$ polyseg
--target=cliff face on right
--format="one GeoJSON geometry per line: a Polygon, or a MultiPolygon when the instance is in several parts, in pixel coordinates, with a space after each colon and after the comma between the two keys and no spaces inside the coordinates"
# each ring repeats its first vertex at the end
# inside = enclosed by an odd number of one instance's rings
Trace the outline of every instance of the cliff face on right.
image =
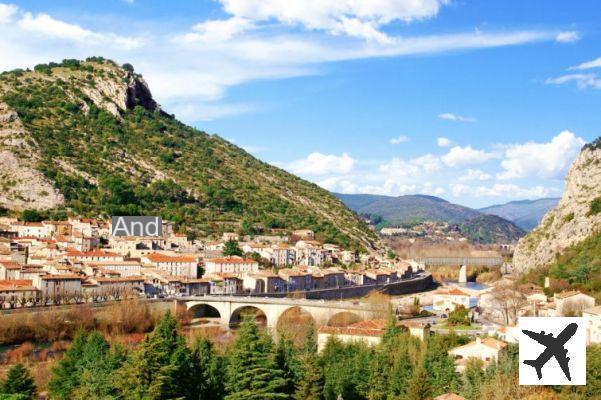
{"type": "Polygon", "coordinates": [[[572,165],[566,179],[566,186],[565,191],[557,207],[548,212],[537,227],[519,241],[514,254],[514,266],[520,272],[525,272],[535,268],[547,267],[553,263],[566,252],[570,251],[584,242],[594,240],[596,236],[601,235],[601,137],[583,147],[582,151],[572,165]]]}

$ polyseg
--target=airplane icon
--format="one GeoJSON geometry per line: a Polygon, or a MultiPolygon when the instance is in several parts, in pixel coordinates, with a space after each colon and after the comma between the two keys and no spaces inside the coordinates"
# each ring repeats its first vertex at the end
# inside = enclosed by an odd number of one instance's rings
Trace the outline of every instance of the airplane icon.
{"type": "Polygon", "coordinates": [[[542,367],[553,357],[555,357],[568,380],[571,381],[570,371],[568,364],[570,359],[567,355],[567,350],[564,346],[567,341],[574,335],[577,330],[578,326],[576,323],[571,323],[555,338],[551,333],[547,334],[543,331],[538,333],[528,330],[522,330],[522,332],[539,343],[545,346],[547,348],[534,360],[526,360],[522,362],[525,364],[535,367],[539,381],[542,377],[542,367]]]}

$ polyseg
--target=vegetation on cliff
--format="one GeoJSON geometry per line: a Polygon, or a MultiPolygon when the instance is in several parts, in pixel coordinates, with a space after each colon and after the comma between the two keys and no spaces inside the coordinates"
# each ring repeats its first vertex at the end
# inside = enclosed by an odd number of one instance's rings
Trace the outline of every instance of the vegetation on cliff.
{"type": "MultiPolygon", "coordinates": [[[[248,234],[264,233],[276,228],[294,229],[307,228],[315,231],[319,239],[355,248],[368,248],[375,238],[368,228],[327,191],[275,167],[258,160],[243,150],[215,135],[211,135],[180,123],[172,116],[166,114],[156,105],[140,75],[134,73],[132,66],[122,67],[101,58],[90,58],[85,62],[66,60],[61,64],[38,65],[34,71],[13,71],[0,74],[0,101],[16,112],[27,133],[27,145],[35,152],[36,168],[49,179],[65,198],[64,210],[87,216],[158,214],[180,226],[191,227],[194,233],[210,234],[233,230],[248,234]]],[[[5,143],[1,146],[25,158],[31,154],[20,154],[21,148],[5,143]]],[[[2,177],[3,182],[13,177],[2,177]]]]}

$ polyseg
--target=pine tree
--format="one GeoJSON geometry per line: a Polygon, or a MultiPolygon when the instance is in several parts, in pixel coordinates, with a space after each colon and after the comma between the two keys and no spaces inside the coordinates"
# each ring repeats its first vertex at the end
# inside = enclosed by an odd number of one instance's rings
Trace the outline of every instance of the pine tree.
{"type": "Polygon", "coordinates": [[[318,362],[317,349],[315,337],[315,330],[312,324],[308,331],[304,348],[300,358],[300,373],[296,383],[296,391],[294,396],[295,400],[323,400],[323,382],[324,378],[322,369],[318,362]]]}
{"type": "Polygon", "coordinates": [[[0,394],[15,395],[21,395],[28,399],[33,399],[37,391],[35,383],[28,370],[21,364],[16,364],[8,370],[8,372],[4,381],[0,382],[0,394]]]}
{"type": "Polygon", "coordinates": [[[424,351],[424,363],[425,367],[428,372],[428,379],[432,388],[432,394],[435,396],[450,392],[456,392],[459,388],[459,380],[456,371],[454,361],[448,354],[447,350],[441,343],[438,336],[430,337],[426,342],[426,347],[424,351]]]}
{"type": "Polygon", "coordinates": [[[192,352],[191,356],[192,362],[194,399],[211,400],[219,400],[223,398],[224,392],[224,366],[223,358],[216,354],[210,341],[203,337],[197,337],[192,346],[192,352]]]}
{"type": "Polygon", "coordinates": [[[386,345],[392,342],[396,336],[401,332],[397,325],[397,319],[393,311],[391,306],[389,306],[387,316],[387,323],[384,334],[382,338],[382,344],[386,345]]]}
{"type": "Polygon", "coordinates": [[[479,359],[468,359],[465,371],[463,377],[463,394],[466,399],[470,400],[474,400],[479,399],[480,391],[482,385],[484,380],[483,362],[479,359]]]}
{"type": "Polygon", "coordinates": [[[292,340],[284,336],[281,336],[278,341],[275,350],[275,358],[277,366],[283,373],[282,377],[287,381],[284,390],[284,392],[290,395],[295,394],[295,382],[298,381],[300,374],[300,365],[299,356],[295,348],[292,340]]]}
{"type": "Polygon", "coordinates": [[[190,398],[190,392],[192,372],[190,368],[192,364],[191,353],[185,344],[184,338],[177,332],[177,320],[168,312],[157,324],[153,331],[145,337],[144,341],[126,361],[116,377],[118,390],[123,399],[150,399],[154,400],[180,398],[190,398]]]}
{"type": "Polygon", "coordinates": [[[422,361],[415,370],[410,382],[407,395],[407,400],[423,400],[430,399],[431,389],[428,380],[428,373],[422,361]]]}
{"type": "Polygon", "coordinates": [[[65,353],[64,357],[57,364],[52,371],[52,377],[48,386],[52,399],[65,400],[71,399],[73,390],[78,387],[81,379],[81,374],[79,369],[79,365],[85,348],[88,336],[86,332],[80,331],[75,336],[71,345],[65,353]]]}
{"type": "Polygon", "coordinates": [[[413,374],[413,362],[410,355],[410,345],[413,338],[406,333],[397,336],[396,340],[387,347],[393,349],[389,353],[392,359],[392,365],[389,373],[389,377],[388,381],[390,386],[389,391],[392,397],[403,398],[406,396],[409,383],[413,374]]]}
{"type": "Polygon", "coordinates": [[[272,344],[268,335],[261,334],[253,318],[246,317],[240,327],[237,338],[228,356],[229,362],[227,369],[226,388],[228,394],[224,399],[229,400],[266,400],[289,399],[289,395],[284,392],[286,380],[282,377],[283,373],[277,366],[272,350],[272,344]]]}

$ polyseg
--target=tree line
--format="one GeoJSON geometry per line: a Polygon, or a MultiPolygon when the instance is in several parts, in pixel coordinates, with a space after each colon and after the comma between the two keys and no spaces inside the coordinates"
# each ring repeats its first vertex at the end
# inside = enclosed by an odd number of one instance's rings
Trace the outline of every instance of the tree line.
{"type": "MultiPolygon", "coordinates": [[[[79,332],[61,360],[54,366],[48,388],[51,400],[82,399],[165,400],[169,399],[198,400],[425,400],[449,392],[458,393],[468,399],[566,399],[595,398],[601,394],[601,347],[591,347],[588,356],[588,385],[584,387],[565,387],[560,391],[519,387],[517,373],[517,347],[511,345],[498,361],[485,368],[480,360],[469,360],[463,374],[456,373],[454,361],[447,353],[450,348],[464,343],[469,339],[456,335],[436,335],[421,341],[396,327],[392,317],[379,345],[370,347],[363,343],[342,343],[334,338],[318,354],[315,329],[309,326],[303,341],[295,342],[283,335],[276,341],[265,331],[258,327],[253,317],[246,317],[237,332],[235,341],[224,351],[218,351],[208,339],[198,335],[189,345],[180,332],[176,318],[168,312],[137,347],[130,351],[117,344],[111,346],[99,332],[79,332]]],[[[26,368],[21,365],[14,365],[0,384],[0,400],[22,400],[35,398],[36,387],[26,368]]]]}

